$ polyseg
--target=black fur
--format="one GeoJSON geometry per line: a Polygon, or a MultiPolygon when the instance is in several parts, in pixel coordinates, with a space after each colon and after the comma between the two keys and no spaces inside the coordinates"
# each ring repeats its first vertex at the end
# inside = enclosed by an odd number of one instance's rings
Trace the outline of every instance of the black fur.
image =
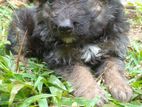
{"type": "Polygon", "coordinates": [[[15,12],[12,23],[11,23],[9,32],[8,39],[12,44],[8,47],[15,55],[18,51],[20,44],[24,37],[25,32],[27,32],[26,38],[23,49],[22,54],[26,56],[30,56],[39,57],[43,59],[47,63],[50,68],[55,68],[64,66],[69,65],[73,65],[76,63],[83,63],[93,66],[102,64],[107,57],[115,57],[123,61],[125,58],[128,43],[128,39],[126,35],[129,29],[129,25],[126,18],[124,14],[123,7],[119,1],[120,0],[56,0],[52,1],[46,0],[41,0],[38,7],[20,9],[15,12]],[[67,19],[71,20],[72,28],[70,32],[66,31],[62,32],[59,28],[63,22],[61,22],[67,19]]]}

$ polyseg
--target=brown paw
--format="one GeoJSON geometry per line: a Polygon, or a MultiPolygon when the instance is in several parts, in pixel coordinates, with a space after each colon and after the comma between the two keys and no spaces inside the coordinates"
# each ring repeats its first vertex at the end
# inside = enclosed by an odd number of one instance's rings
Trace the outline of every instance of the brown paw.
{"type": "Polygon", "coordinates": [[[88,86],[86,87],[88,88],[80,87],[74,91],[74,95],[76,96],[83,97],[87,99],[96,99],[97,100],[97,104],[95,104],[99,107],[103,106],[107,101],[108,101],[104,91],[95,83],[96,84],[92,84],[91,86],[91,84],[88,86]]]}
{"type": "Polygon", "coordinates": [[[120,81],[120,83],[116,84],[110,84],[108,88],[109,88],[109,90],[113,97],[123,102],[127,102],[130,101],[133,94],[132,90],[128,84],[124,82],[120,81]]]}
{"type": "Polygon", "coordinates": [[[74,88],[74,95],[79,97],[83,97],[87,99],[93,99],[98,98],[97,106],[101,106],[107,102],[107,99],[104,92],[99,86],[95,80],[90,72],[90,69],[84,66],[82,66],[76,65],[73,70],[73,71],[68,78],[72,84],[74,88]]]}
{"type": "MultiPolygon", "coordinates": [[[[93,92],[89,94],[94,96],[93,97],[93,98],[97,98],[98,96],[98,100],[96,105],[98,106],[96,107],[102,107],[106,102],[107,104],[108,100],[105,94],[104,90],[100,89],[102,88],[100,87],[96,84],[96,85],[92,91],[93,92]]],[[[88,88],[88,90],[89,90],[89,89],[88,88]]]]}
{"type": "Polygon", "coordinates": [[[129,85],[128,85],[127,81],[120,72],[117,71],[117,69],[113,69],[106,71],[104,74],[104,80],[106,84],[106,85],[108,88],[113,97],[123,102],[127,102],[130,101],[133,94],[133,92],[129,85]]]}
{"type": "Polygon", "coordinates": [[[106,85],[108,88],[113,97],[123,102],[127,102],[130,101],[133,94],[133,91],[132,90],[128,84],[125,78],[118,72],[112,72],[108,71],[110,72],[106,72],[104,76],[106,78],[104,78],[106,85]]]}
{"type": "Polygon", "coordinates": [[[66,79],[71,83],[74,89],[74,90],[73,94],[78,97],[82,97],[90,100],[91,99],[95,99],[97,100],[98,98],[97,105],[98,106],[100,107],[107,102],[107,98],[104,92],[104,90],[102,90],[99,86],[91,73],[89,68],[88,67],[76,64],[75,66],[74,64],[74,66],[61,69],[55,70],[57,71],[66,79]]]}
{"type": "Polygon", "coordinates": [[[129,85],[128,84],[126,78],[125,79],[123,72],[124,74],[124,69],[122,64],[124,64],[123,62],[117,59],[110,59],[106,61],[102,67],[105,67],[103,68],[104,72],[103,73],[104,81],[109,90],[113,97],[123,102],[127,102],[130,101],[133,94],[133,92],[129,85]]]}

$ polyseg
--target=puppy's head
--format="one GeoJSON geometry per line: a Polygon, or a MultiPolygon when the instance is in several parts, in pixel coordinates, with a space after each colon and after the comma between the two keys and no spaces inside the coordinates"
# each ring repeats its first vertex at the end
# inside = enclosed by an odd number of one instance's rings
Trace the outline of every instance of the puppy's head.
{"type": "Polygon", "coordinates": [[[53,33],[56,33],[59,37],[60,38],[66,41],[67,40],[70,38],[72,39],[70,40],[76,40],[80,39],[89,38],[91,37],[89,33],[90,33],[90,29],[97,29],[92,27],[92,23],[93,23],[96,21],[106,21],[102,18],[103,16],[104,17],[103,14],[108,14],[104,12],[101,12],[105,10],[101,9],[104,7],[105,1],[109,1],[107,0],[40,0],[39,11],[39,15],[38,13],[39,19],[45,23],[47,23],[48,27],[52,29],[53,33]],[[102,17],[99,15],[102,14],[102,17]],[[95,20],[96,19],[98,20],[95,20]]]}

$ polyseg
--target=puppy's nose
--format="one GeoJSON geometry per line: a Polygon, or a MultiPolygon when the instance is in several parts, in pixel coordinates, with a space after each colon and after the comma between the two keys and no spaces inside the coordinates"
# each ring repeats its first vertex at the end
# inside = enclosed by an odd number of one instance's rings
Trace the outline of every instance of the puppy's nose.
{"type": "Polygon", "coordinates": [[[65,32],[71,32],[72,28],[73,27],[65,26],[67,27],[60,26],[59,29],[60,31],[65,32]]]}
{"type": "Polygon", "coordinates": [[[69,19],[65,19],[67,20],[64,20],[60,23],[59,28],[59,30],[64,32],[65,30],[65,32],[68,31],[70,32],[73,28],[73,26],[70,20],[69,19]]]}

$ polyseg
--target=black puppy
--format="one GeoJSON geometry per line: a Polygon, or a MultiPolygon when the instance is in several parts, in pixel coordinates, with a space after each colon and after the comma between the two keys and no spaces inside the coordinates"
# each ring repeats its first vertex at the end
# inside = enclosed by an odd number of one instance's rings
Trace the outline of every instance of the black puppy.
{"type": "Polygon", "coordinates": [[[50,68],[55,70],[59,74],[66,78],[67,80],[71,82],[74,88],[74,96],[81,96],[90,99],[94,98],[99,95],[100,99],[97,105],[102,105],[106,100],[103,90],[98,86],[90,71],[93,68],[95,72],[99,74],[103,74],[104,82],[108,88],[113,97],[119,100],[126,102],[130,100],[132,96],[132,91],[127,82],[124,76],[124,61],[127,49],[127,46],[129,41],[126,35],[129,29],[129,26],[125,17],[123,7],[119,0],[40,0],[37,7],[30,8],[20,9],[14,13],[13,20],[11,23],[8,38],[11,44],[8,48],[15,54],[17,54],[22,44],[21,54],[26,57],[36,57],[41,58],[47,63],[50,68]]]}

